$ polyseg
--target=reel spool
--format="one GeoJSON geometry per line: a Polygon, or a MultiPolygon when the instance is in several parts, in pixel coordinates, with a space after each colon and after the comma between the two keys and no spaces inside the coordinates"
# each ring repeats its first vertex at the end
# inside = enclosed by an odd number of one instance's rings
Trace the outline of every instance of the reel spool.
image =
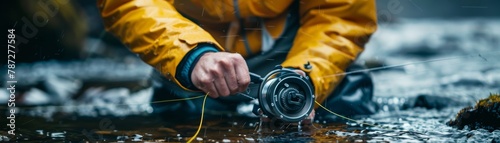
{"type": "Polygon", "coordinates": [[[265,115],[271,118],[274,117],[282,120],[288,122],[297,122],[307,118],[313,109],[315,97],[312,84],[307,76],[303,76],[290,69],[282,68],[281,66],[277,66],[274,70],[269,73],[263,78],[259,88],[258,98],[259,102],[260,109],[263,113],[265,115]]]}

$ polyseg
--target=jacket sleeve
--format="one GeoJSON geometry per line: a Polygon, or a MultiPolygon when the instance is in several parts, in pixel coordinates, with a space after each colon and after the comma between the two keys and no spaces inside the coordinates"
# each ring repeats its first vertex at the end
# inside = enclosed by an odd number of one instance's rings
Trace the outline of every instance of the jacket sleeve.
{"type": "Polygon", "coordinates": [[[133,52],[139,55],[143,61],[154,67],[166,77],[186,89],[176,78],[176,74],[180,74],[177,69],[184,57],[200,43],[205,43],[214,45],[220,51],[224,51],[211,35],[194,23],[180,15],[172,5],[172,3],[164,0],[98,0],[98,4],[106,29],[121,40],[133,52]]]}
{"type": "Polygon", "coordinates": [[[333,1],[318,0],[301,2],[300,8],[301,18],[301,26],[295,38],[293,46],[282,66],[287,67],[300,68],[308,73],[314,85],[316,98],[318,102],[322,103],[343,78],[342,74],[345,70],[356,58],[362,51],[370,36],[376,29],[376,10],[374,0],[337,0],[333,1]],[[308,62],[312,65],[312,69],[305,69],[304,64],[308,62]]]}

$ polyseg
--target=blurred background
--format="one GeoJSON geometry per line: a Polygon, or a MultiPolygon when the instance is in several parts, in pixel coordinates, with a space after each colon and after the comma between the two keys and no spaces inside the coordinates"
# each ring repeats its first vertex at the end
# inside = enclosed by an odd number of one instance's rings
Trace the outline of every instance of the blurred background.
{"type": "MultiPolygon", "coordinates": [[[[366,46],[366,50],[356,62],[371,68],[381,69],[372,71],[375,85],[375,101],[381,106],[381,112],[374,117],[396,117],[391,112],[404,110],[415,107],[422,107],[430,112],[440,109],[429,116],[438,119],[434,125],[421,127],[429,129],[444,126],[443,121],[449,119],[458,109],[450,107],[462,107],[470,105],[492,93],[500,93],[500,33],[500,0],[377,0],[379,28],[366,46]]],[[[154,87],[159,87],[162,83],[162,78],[152,76],[153,69],[139,59],[110,34],[105,32],[95,0],[8,0],[3,6],[6,12],[2,13],[2,29],[16,28],[18,47],[16,53],[16,77],[18,81],[16,106],[63,105],[72,106],[65,108],[37,108],[33,110],[19,111],[21,115],[44,117],[49,122],[54,115],[62,114],[81,117],[146,115],[154,112],[150,105],[137,103],[148,103],[155,93],[154,87]],[[27,32],[23,33],[24,28],[27,32]]],[[[8,99],[7,91],[3,87],[0,91],[0,103],[6,103],[8,99]]],[[[410,124],[424,123],[430,119],[418,116],[419,120],[410,122],[410,124]]],[[[6,70],[5,62],[2,62],[2,71],[6,70]]],[[[5,83],[1,82],[0,86],[5,87],[5,83]]],[[[2,82],[7,78],[2,76],[2,82]]],[[[407,127],[413,129],[417,127],[407,127]]]]}

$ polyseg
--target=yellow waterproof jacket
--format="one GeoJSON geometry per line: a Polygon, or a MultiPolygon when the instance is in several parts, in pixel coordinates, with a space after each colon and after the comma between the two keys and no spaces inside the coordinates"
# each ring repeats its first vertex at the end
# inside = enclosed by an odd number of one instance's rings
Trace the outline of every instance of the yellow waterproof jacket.
{"type": "MultiPolygon", "coordinates": [[[[283,32],[287,15],[287,9],[295,0],[180,0],[176,1],[170,0],[99,0],[98,4],[107,30],[116,36],[134,52],[138,54],[144,61],[154,67],[169,79],[182,87],[179,81],[175,77],[179,63],[187,53],[201,43],[207,43],[215,45],[220,51],[235,52],[247,57],[253,53],[258,53],[262,51],[262,24],[256,24],[256,17],[261,18],[264,26],[274,39],[279,38],[283,32]],[[245,25],[244,32],[238,31],[241,25],[245,25]]],[[[362,51],[371,34],[376,30],[376,13],[374,0],[301,0],[299,3],[300,27],[294,39],[293,45],[287,57],[282,66],[302,69],[308,73],[315,87],[316,100],[322,103],[344,76],[335,76],[342,73],[355,59],[362,51]],[[313,68],[309,70],[304,68],[304,64],[310,62],[313,68]]]]}

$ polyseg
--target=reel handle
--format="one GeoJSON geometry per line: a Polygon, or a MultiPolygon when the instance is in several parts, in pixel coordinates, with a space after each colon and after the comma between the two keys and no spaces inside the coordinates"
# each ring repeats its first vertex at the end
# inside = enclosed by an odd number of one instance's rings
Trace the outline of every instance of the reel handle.
{"type": "Polygon", "coordinates": [[[249,75],[250,75],[250,79],[251,83],[249,84],[258,84],[262,83],[263,79],[260,75],[250,72],[249,75]]]}

